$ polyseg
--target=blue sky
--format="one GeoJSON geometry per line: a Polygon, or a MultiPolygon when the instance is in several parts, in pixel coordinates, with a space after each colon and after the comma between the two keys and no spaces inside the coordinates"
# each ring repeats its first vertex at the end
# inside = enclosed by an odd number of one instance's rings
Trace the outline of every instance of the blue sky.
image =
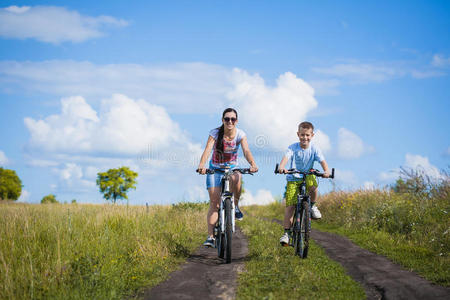
{"type": "MultiPolygon", "coordinates": [[[[265,203],[283,191],[284,178],[273,174],[274,165],[281,160],[284,149],[296,140],[296,125],[305,119],[313,122],[317,129],[315,143],[321,147],[330,166],[336,168],[336,188],[345,190],[382,187],[395,181],[400,167],[418,168],[433,178],[443,179],[440,170],[447,170],[450,163],[449,115],[450,109],[450,4],[446,1],[365,1],[282,1],[63,1],[3,1],[0,11],[0,165],[17,171],[24,185],[21,201],[36,203],[46,194],[53,193],[59,200],[98,203],[104,202],[95,184],[96,173],[126,164],[139,173],[137,189],[129,194],[131,204],[165,204],[180,201],[206,201],[205,178],[194,173],[210,129],[219,126],[222,111],[231,105],[239,111],[239,127],[245,131],[261,172],[246,179],[247,202],[265,203]]],[[[322,179],[319,190],[328,191],[333,187],[328,181],[322,179]]]]}

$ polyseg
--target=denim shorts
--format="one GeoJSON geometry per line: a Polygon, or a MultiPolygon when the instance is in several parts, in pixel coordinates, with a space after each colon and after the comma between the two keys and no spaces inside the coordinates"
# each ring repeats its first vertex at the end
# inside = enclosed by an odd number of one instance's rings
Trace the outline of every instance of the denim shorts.
{"type": "Polygon", "coordinates": [[[206,188],[208,189],[212,187],[222,186],[221,185],[221,181],[224,175],[224,172],[221,172],[216,169],[214,174],[207,174],[206,181],[206,188]]]}

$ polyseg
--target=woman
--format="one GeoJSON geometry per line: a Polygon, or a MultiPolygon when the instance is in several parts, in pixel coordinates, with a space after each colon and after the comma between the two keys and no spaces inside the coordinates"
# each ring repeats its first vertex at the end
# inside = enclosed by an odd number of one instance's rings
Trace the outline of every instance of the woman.
{"type": "MultiPolygon", "coordinates": [[[[227,108],[223,113],[221,126],[210,131],[207,143],[199,164],[198,170],[201,175],[206,173],[205,164],[212,150],[214,150],[209,164],[209,168],[214,169],[222,169],[226,167],[232,168],[237,166],[238,150],[241,144],[243,152],[246,159],[251,166],[249,171],[257,172],[258,168],[255,163],[247,142],[246,134],[242,130],[237,128],[238,118],[237,112],[232,108],[227,108]]],[[[221,192],[221,180],[223,176],[223,172],[214,172],[216,173],[207,175],[206,183],[210,200],[210,206],[207,214],[208,236],[204,244],[206,246],[214,247],[214,241],[213,230],[218,218],[218,211],[221,192]]],[[[235,216],[237,220],[241,220],[244,214],[239,210],[238,203],[241,192],[241,175],[238,171],[232,175],[231,182],[231,189],[234,195],[235,209],[235,216]]]]}

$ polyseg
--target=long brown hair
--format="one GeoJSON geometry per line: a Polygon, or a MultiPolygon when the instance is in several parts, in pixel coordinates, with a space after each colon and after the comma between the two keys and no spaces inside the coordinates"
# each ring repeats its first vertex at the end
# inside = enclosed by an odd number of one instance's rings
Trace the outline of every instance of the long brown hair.
{"type": "MultiPolygon", "coordinates": [[[[220,154],[221,152],[222,154],[224,145],[223,144],[224,130],[224,126],[223,124],[219,127],[217,128],[219,129],[218,136],[216,142],[216,152],[217,150],[220,154]]],[[[230,112],[234,112],[236,116],[237,119],[238,117],[238,115],[236,110],[232,108],[228,108],[223,111],[222,118],[223,119],[226,113],[230,112]]]]}

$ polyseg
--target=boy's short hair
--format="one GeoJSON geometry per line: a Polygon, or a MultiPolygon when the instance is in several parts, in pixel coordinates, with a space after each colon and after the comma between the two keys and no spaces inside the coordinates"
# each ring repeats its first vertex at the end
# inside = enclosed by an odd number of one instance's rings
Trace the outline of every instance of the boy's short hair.
{"type": "Polygon", "coordinates": [[[314,127],[312,123],[305,121],[303,122],[301,122],[298,126],[298,130],[299,132],[301,128],[308,129],[312,129],[314,132],[314,127]]]}

